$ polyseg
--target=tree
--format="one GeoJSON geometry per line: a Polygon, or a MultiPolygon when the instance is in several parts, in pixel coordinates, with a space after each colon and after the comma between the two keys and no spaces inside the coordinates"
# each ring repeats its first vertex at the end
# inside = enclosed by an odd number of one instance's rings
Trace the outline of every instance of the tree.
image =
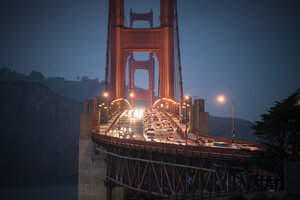
{"type": "Polygon", "coordinates": [[[40,72],[36,71],[32,71],[29,75],[29,79],[35,81],[44,81],[45,79],[44,75],[40,72]]]}
{"type": "Polygon", "coordinates": [[[275,103],[275,106],[271,107],[267,114],[261,114],[261,121],[256,121],[252,128],[255,130],[255,135],[262,139],[262,143],[265,145],[265,149],[261,151],[256,152],[253,158],[256,163],[257,164],[264,169],[279,175],[282,189],[284,185],[284,162],[289,161],[294,161],[299,160],[300,130],[300,89],[282,101],[275,103]]]}

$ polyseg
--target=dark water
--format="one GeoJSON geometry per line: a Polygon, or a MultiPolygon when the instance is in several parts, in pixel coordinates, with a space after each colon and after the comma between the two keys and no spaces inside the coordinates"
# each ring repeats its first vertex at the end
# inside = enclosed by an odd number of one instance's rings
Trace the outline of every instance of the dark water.
{"type": "Polygon", "coordinates": [[[77,185],[73,184],[75,185],[64,185],[42,186],[35,186],[13,187],[0,187],[0,199],[7,200],[77,200],[77,185]]]}

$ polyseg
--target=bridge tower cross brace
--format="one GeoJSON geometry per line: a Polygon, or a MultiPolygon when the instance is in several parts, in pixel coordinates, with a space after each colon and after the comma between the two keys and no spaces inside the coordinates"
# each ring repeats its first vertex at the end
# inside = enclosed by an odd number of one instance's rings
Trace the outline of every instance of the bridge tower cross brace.
{"type": "MultiPolygon", "coordinates": [[[[129,83],[129,91],[133,93],[135,98],[131,98],[131,104],[134,108],[135,102],[137,100],[146,100],[148,103],[148,108],[151,108],[153,103],[153,99],[155,94],[155,75],[154,54],[150,52],[149,59],[145,61],[137,61],[134,59],[133,52],[129,57],[128,61],[129,83]],[[135,71],[137,70],[147,70],[149,77],[149,89],[145,90],[139,90],[135,88],[135,71]]],[[[151,29],[152,27],[153,29],[153,13],[152,8],[149,13],[134,13],[131,8],[130,13],[130,28],[133,28],[133,25],[134,21],[148,21],[151,29]]]]}
{"type": "Polygon", "coordinates": [[[144,29],[133,29],[124,26],[124,0],[110,0],[110,24],[111,28],[110,35],[111,46],[110,50],[111,62],[110,79],[111,83],[110,87],[111,99],[122,98],[126,98],[125,80],[126,76],[126,63],[129,56],[134,52],[148,52],[155,53],[157,57],[159,65],[160,93],[162,98],[168,98],[173,99],[175,90],[174,83],[174,34],[175,0],[160,0],[160,26],[156,28],[144,29]]]}

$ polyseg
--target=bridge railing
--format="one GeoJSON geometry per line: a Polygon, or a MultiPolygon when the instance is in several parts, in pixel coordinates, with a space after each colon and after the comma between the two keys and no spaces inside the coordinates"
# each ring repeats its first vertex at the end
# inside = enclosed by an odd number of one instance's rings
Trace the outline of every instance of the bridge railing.
{"type": "Polygon", "coordinates": [[[175,127],[177,129],[177,133],[181,136],[179,137],[182,137],[182,139],[185,139],[185,135],[184,132],[180,126],[173,120],[171,116],[169,116],[169,114],[164,111],[162,111],[169,119],[175,127]]]}
{"type": "Polygon", "coordinates": [[[221,158],[225,158],[241,160],[246,160],[250,159],[251,155],[250,153],[245,151],[234,149],[216,148],[201,146],[178,145],[174,144],[156,142],[152,142],[136,140],[126,139],[122,139],[105,135],[101,135],[94,132],[92,132],[92,137],[93,141],[101,146],[106,147],[110,145],[128,148],[141,150],[145,150],[161,152],[175,154],[181,154],[193,156],[216,157],[221,158]]]}
{"type": "MultiPolygon", "coordinates": [[[[197,135],[199,137],[203,137],[215,140],[217,142],[221,142],[232,143],[232,139],[217,137],[204,135],[200,133],[196,130],[195,129],[194,134],[197,135]]],[[[264,149],[266,147],[262,144],[257,142],[245,141],[239,140],[235,140],[235,143],[240,144],[252,144],[254,145],[260,149],[264,149]]]]}
{"type": "Polygon", "coordinates": [[[117,114],[117,116],[110,125],[105,131],[105,135],[109,132],[117,121],[117,119],[118,121],[123,112],[121,112],[117,114]]]}
{"type": "MultiPolygon", "coordinates": [[[[207,138],[212,139],[217,142],[221,142],[232,143],[232,139],[223,138],[210,136],[201,134],[196,130],[193,131],[193,132],[196,137],[203,137],[207,138]]],[[[182,138],[185,138],[184,130],[176,123],[168,113],[164,112],[165,115],[167,116],[177,129],[179,134],[182,138]]],[[[239,144],[253,144],[259,148],[261,149],[265,148],[261,143],[255,142],[246,141],[236,140],[235,142],[239,144]]]]}

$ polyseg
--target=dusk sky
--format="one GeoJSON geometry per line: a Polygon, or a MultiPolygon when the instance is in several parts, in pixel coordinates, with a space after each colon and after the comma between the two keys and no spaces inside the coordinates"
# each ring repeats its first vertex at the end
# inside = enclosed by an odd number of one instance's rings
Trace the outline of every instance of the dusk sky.
{"type": "MultiPolygon", "coordinates": [[[[261,114],[266,112],[277,100],[281,100],[300,88],[300,1],[256,0],[178,0],[178,6],[182,68],[183,76],[184,93],[195,96],[200,96],[206,100],[206,109],[211,115],[231,117],[231,106],[229,102],[223,105],[216,103],[217,94],[223,94],[235,101],[235,113],[236,117],[252,121],[259,120],[261,114]]],[[[84,76],[104,80],[107,30],[108,0],[1,0],[0,7],[0,68],[9,67],[18,72],[29,74],[33,69],[42,72],[46,77],[59,76],[72,80],[84,76]]],[[[159,0],[125,0],[126,25],[129,25],[129,13],[130,7],[136,12],[149,12],[152,7],[154,14],[154,26],[159,26],[159,0]]],[[[137,78],[137,85],[144,87],[145,74],[141,72],[141,76],[137,78]]],[[[135,27],[143,27],[146,23],[138,22],[135,27]]]]}

